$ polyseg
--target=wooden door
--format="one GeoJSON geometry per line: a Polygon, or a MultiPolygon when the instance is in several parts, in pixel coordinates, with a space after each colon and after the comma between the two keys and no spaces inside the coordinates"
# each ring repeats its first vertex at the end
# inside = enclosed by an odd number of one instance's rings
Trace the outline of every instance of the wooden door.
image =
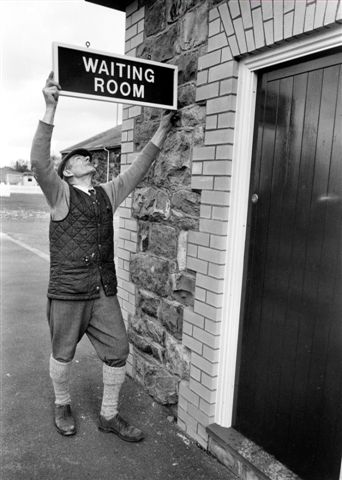
{"type": "Polygon", "coordinates": [[[341,459],[342,433],[342,151],[341,51],[318,58],[266,72],[260,77],[257,110],[249,219],[249,238],[247,242],[242,330],[240,337],[234,427],[268,451],[305,480],[337,480],[341,459]]]}

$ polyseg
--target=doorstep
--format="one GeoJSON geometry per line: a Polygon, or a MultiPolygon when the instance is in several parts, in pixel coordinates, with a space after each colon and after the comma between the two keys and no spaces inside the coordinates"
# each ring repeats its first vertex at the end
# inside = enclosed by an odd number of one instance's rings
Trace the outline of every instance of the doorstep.
{"type": "Polygon", "coordinates": [[[242,480],[302,480],[298,476],[291,471],[260,447],[232,428],[225,428],[213,423],[206,428],[209,438],[208,450],[222,463],[227,467],[242,480]]]}

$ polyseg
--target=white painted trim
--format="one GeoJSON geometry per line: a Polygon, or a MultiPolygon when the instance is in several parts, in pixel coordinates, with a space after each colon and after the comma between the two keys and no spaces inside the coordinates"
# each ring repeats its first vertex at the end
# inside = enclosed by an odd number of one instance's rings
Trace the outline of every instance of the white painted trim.
{"type": "Polygon", "coordinates": [[[225,270],[225,284],[222,315],[222,322],[217,397],[216,401],[215,422],[224,427],[231,427],[232,421],[237,351],[240,317],[240,309],[242,289],[245,244],[249,194],[250,173],[252,153],[257,79],[256,71],[274,65],[339,46],[342,44],[340,25],[335,28],[328,29],[316,35],[313,34],[300,40],[291,42],[278,48],[275,47],[263,53],[251,56],[241,62],[239,66],[238,86],[233,156],[232,186],[227,251],[227,258],[225,270]]]}

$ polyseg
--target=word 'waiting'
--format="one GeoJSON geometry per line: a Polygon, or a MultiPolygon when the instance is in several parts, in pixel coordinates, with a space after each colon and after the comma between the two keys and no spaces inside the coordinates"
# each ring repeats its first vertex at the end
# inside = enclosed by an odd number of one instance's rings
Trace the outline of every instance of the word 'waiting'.
{"type": "MultiPolygon", "coordinates": [[[[119,79],[125,79],[142,82],[154,83],[155,77],[154,70],[150,68],[145,68],[142,66],[137,66],[118,62],[101,60],[83,56],[82,58],[86,72],[101,75],[105,75],[111,77],[115,77],[119,79]]],[[[101,77],[94,77],[94,88],[95,92],[108,93],[114,95],[119,91],[123,97],[133,95],[133,97],[144,98],[145,91],[145,87],[144,83],[130,83],[126,81],[119,81],[112,78],[106,80],[101,77]]]]}

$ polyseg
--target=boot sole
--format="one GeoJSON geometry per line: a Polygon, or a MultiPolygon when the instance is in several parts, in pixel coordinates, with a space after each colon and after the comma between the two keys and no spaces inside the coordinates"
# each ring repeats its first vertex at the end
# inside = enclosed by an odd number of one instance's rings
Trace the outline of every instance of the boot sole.
{"type": "Polygon", "coordinates": [[[58,428],[56,424],[55,426],[58,433],[64,436],[72,436],[76,434],[77,433],[76,428],[74,431],[66,432],[58,428]]]}
{"type": "Polygon", "coordinates": [[[132,439],[124,436],[118,432],[112,429],[110,429],[100,426],[98,426],[98,429],[103,432],[106,433],[113,433],[123,440],[130,443],[137,443],[141,441],[146,437],[143,436],[141,437],[136,439],[132,439]]]}

